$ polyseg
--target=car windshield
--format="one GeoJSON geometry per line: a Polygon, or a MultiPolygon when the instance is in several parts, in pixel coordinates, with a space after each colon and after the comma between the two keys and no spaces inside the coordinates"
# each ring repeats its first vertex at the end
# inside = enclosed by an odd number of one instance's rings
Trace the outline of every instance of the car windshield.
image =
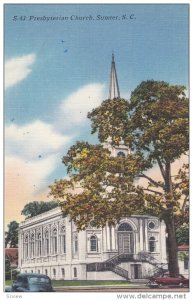
{"type": "Polygon", "coordinates": [[[48,283],[46,284],[50,283],[50,282],[49,278],[43,277],[31,277],[28,279],[30,284],[43,284],[48,283]]]}

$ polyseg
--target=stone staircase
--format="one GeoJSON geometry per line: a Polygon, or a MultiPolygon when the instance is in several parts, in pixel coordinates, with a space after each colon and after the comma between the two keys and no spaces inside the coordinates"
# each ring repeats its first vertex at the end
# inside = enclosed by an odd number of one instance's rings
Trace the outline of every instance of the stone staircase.
{"type": "MultiPolygon", "coordinates": [[[[128,275],[128,271],[123,268],[118,265],[125,262],[147,262],[154,266],[155,267],[152,272],[156,276],[161,274],[167,271],[166,266],[168,265],[163,263],[162,263],[156,259],[151,255],[148,253],[144,253],[144,252],[136,255],[132,254],[128,254],[124,253],[118,254],[103,262],[88,263],[87,266],[87,271],[90,272],[96,272],[111,271],[128,280],[130,279],[128,275]]],[[[149,274],[147,277],[151,276],[149,274]]]]}

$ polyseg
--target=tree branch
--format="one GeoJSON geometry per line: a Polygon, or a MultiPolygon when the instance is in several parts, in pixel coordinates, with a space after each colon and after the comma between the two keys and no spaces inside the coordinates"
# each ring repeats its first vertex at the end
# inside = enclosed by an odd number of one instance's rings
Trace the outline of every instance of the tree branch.
{"type": "Polygon", "coordinates": [[[157,182],[148,176],[143,173],[142,173],[138,175],[138,177],[142,177],[147,179],[148,180],[153,184],[158,187],[159,187],[163,188],[163,184],[161,184],[157,182]]]}
{"type": "Polygon", "coordinates": [[[188,196],[186,196],[183,202],[183,204],[181,210],[183,213],[185,210],[188,198],[188,196]]]}
{"type": "Polygon", "coordinates": [[[157,157],[157,161],[160,168],[160,170],[164,180],[165,180],[166,173],[163,166],[161,161],[159,157],[157,157]]]}
{"type": "Polygon", "coordinates": [[[146,188],[148,189],[144,189],[144,191],[147,191],[158,194],[159,195],[163,196],[163,193],[153,190],[146,188]]]}

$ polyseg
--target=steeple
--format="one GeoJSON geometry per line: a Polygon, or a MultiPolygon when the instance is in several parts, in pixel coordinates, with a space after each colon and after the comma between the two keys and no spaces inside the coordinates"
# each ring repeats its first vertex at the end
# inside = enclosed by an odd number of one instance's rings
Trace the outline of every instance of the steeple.
{"type": "Polygon", "coordinates": [[[120,98],[119,86],[118,83],[115,64],[114,58],[114,54],[112,54],[112,58],[111,69],[110,77],[109,92],[109,99],[120,98]]]}

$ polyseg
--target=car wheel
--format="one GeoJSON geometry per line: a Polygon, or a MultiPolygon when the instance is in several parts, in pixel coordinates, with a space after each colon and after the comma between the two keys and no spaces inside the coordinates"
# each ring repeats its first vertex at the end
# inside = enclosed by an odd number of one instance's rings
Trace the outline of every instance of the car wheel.
{"type": "Polygon", "coordinates": [[[183,288],[186,287],[184,283],[180,282],[182,283],[179,283],[179,287],[183,288]]]}

